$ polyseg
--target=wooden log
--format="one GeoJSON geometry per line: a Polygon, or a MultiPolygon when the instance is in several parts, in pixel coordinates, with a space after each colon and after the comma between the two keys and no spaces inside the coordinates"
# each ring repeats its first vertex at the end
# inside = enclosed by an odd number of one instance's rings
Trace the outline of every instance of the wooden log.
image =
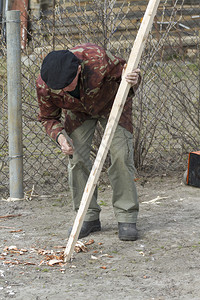
{"type": "Polygon", "coordinates": [[[75,245],[78,239],[79,234],[88,208],[98,180],[111,143],[120,117],[128,94],[130,88],[130,84],[126,82],[125,76],[133,70],[137,68],[146,41],[153,22],[154,17],[156,13],[160,0],[150,0],[140,27],[133,46],[130,56],[128,60],[127,65],[124,76],[123,76],[117,93],[112,108],[102,140],[100,147],[85,188],[80,205],[66,248],[64,252],[64,261],[70,261],[75,245]]]}

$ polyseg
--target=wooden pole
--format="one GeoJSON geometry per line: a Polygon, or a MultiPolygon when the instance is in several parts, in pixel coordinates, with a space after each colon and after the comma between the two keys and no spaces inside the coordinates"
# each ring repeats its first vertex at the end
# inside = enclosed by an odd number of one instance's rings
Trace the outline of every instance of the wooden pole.
{"type": "Polygon", "coordinates": [[[120,117],[130,88],[130,84],[126,82],[125,76],[132,71],[137,68],[146,41],[153,22],[154,17],[156,13],[160,0],[150,0],[149,2],[136,38],[128,60],[126,70],[121,82],[113,104],[113,105],[102,140],[94,163],[89,177],[85,188],[77,215],[75,219],[74,223],[66,248],[64,252],[64,261],[70,261],[75,245],[78,239],[79,234],[88,208],[98,180],[111,143],[120,117]]]}

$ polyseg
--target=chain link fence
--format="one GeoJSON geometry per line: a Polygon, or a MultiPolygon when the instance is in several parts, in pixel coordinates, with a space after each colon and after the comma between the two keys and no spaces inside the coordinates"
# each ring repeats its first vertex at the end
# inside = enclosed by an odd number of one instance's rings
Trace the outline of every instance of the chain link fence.
{"type": "MultiPolygon", "coordinates": [[[[172,171],[183,172],[186,168],[188,152],[199,150],[200,138],[200,49],[200,7],[198,1],[176,0],[161,0],[147,44],[140,63],[143,79],[140,87],[133,101],[133,111],[135,163],[138,172],[150,176],[154,174],[168,174],[172,171]]],[[[35,193],[46,194],[60,193],[68,190],[67,169],[68,159],[62,154],[58,145],[47,136],[37,119],[38,111],[35,84],[43,58],[49,51],[69,48],[81,43],[92,42],[103,46],[114,54],[127,59],[129,55],[147,5],[148,1],[118,1],[114,0],[104,1],[75,1],[54,1],[54,6],[40,12],[28,11],[22,20],[22,32],[27,32],[22,37],[21,67],[22,71],[23,132],[24,168],[24,188],[27,195],[35,189],[35,193]]],[[[0,194],[4,197],[8,197],[9,173],[7,115],[6,49],[5,33],[6,29],[6,21],[3,16],[0,26],[1,30],[0,65],[0,97],[1,101],[0,112],[0,194]]],[[[102,130],[100,126],[96,132],[93,148],[91,154],[95,157],[101,138],[102,130]]],[[[108,156],[104,170],[109,166],[109,160],[108,156]]]]}

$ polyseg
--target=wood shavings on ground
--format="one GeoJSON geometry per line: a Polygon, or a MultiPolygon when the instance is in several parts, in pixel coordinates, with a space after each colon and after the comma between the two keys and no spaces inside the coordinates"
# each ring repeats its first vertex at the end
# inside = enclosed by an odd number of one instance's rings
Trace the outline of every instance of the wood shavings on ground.
{"type": "Polygon", "coordinates": [[[0,260],[2,260],[3,264],[6,265],[36,265],[36,263],[30,261],[19,259],[19,257],[21,257],[27,253],[28,253],[28,249],[21,248],[21,249],[18,248],[14,245],[10,245],[12,246],[8,246],[4,247],[3,251],[1,254],[0,260]],[[18,257],[15,257],[16,256],[18,257]]]}
{"type": "MultiPolygon", "coordinates": [[[[64,262],[64,248],[66,247],[60,246],[55,246],[53,250],[33,248],[27,249],[21,248],[21,249],[14,245],[10,245],[12,246],[5,246],[2,253],[0,255],[0,260],[3,264],[8,265],[37,265],[41,266],[42,265],[55,266],[57,265],[61,267],[65,266],[67,263],[64,262]],[[26,256],[30,254],[34,254],[38,256],[42,256],[42,260],[40,260],[39,265],[36,261],[32,262],[30,261],[30,256],[24,260],[21,259],[22,256],[26,256]]],[[[79,240],[76,244],[74,250],[77,253],[84,252],[88,252],[88,250],[87,246],[88,246],[94,243],[94,240],[91,240],[83,242],[79,240]]],[[[35,258],[36,257],[31,257],[31,258],[35,258]]]]}

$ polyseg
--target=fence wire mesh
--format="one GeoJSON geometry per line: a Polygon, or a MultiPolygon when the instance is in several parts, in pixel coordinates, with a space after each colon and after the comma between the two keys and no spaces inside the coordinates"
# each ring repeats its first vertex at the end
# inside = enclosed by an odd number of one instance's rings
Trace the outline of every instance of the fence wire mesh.
{"type": "MultiPolygon", "coordinates": [[[[200,7],[198,1],[176,0],[161,0],[140,64],[143,81],[133,100],[133,112],[135,165],[138,171],[151,175],[156,173],[167,174],[171,171],[180,172],[185,170],[187,162],[188,152],[199,150],[200,130],[200,50],[200,7]]],[[[92,42],[103,46],[114,54],[127,59],[129,55],[146,8],[148,1],[118,1],[114,0],[102,1],[95,0],[89,1],[77,1],[73,0],[56,2],[55,6],[39,12],[29,11],[22,15],[22,51],[21,55],[22,83],[24,173],[24,188],[27,195],[34,188],[38,194],[51,194],[68,190],[67,169],[68,159],[62,154],[58,145],[47,136],[37,119],[38,111],[35,83],[43,59],[49,51],[69,48],[81,43],[92,42]]],[[[0,192],[5,198],[8,194],[9,173],[7,115],[6,48],[6,21],[3,15],[0,26],[1,30],[0,71],[0,97],[1,101],[0,112],[0,192]]],[[[99,127],[96,133],[93,148],[91,154],[95,156],[101,139],[102,129],[99,127]]],[[[109,166],[109,156],[104,167],[109,166]]]]}

